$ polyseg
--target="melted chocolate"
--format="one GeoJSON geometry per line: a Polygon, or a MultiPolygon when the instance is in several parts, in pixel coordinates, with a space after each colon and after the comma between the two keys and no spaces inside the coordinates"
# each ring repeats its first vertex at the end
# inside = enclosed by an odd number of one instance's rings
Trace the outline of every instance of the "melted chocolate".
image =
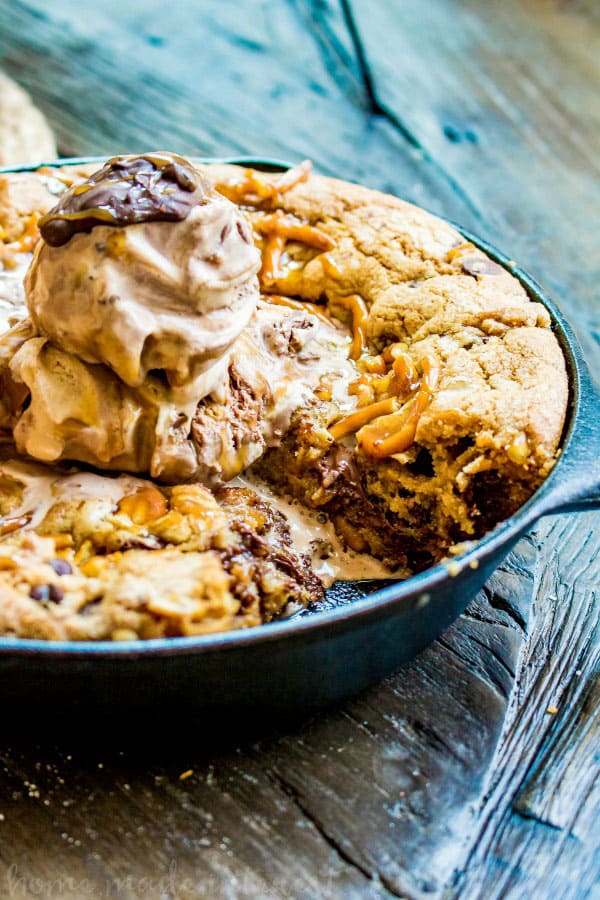
{"type": "Polygon", "coordinates": [[[104,166],[85,181],[70,188],[51,211],[39,220],[40,233],[47,244],[54,247],[65,245],[77,232],[88,232],[98,224],[118,227],[149,221],[180,221],[186,218],[194,206],[204,202],[207,189],[200,176],[188,161],[171,153],[157,152],[135,156],[121,156],[110,159],[104,166]]]}

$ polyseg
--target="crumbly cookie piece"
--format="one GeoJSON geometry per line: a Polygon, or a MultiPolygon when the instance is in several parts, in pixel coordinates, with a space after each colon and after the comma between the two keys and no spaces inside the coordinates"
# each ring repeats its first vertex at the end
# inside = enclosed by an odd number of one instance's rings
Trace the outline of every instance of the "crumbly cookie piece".
{"type": "Polygon", "coordinates": [[[23,506],[23,486],[7,471],[0,484],[4,515],[0,531],[0,633],[30,638],[80,640],[114,640],[200,634],[262,624],[282,613],[289,601],[302,606],[323,596],[322,584],[310,571],[307,561],[292,549],[287,524],[278,512],[246,488],[224,488],[216,496],[200,485],[181,485],[162,490],[149,482],[135,480],[134,490],[115,501],[114,491],[118,480],[92,476],[98,489],[71,500],[64,479],[57,479],[58,498],[34,529],[27,529],[28,516],[14,507],[23,506]]]}

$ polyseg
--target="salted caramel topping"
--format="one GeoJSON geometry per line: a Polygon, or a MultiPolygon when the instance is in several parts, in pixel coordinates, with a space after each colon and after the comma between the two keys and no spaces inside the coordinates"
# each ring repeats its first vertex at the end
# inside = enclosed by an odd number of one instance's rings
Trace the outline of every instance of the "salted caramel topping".
{"type": "Polygon", "coordinates": [[[274,180],[276,194],[280,195],[285,193],[298,184],[306,181],[310,174],[312,167],[312,162],[306,158],[296,166],[289,169],[274,180]]]}
{"type": "Polygon", "coordinates": [[[313,164],[308,160],[304,161],[275,178],[268,179],[255,169],[246,169],[243,176],[242,180],[226,182],[217,185],[217,189],[231,200],[239,204],[255,205],[265,201],[274,201],[298,184],[307,180],[313,164]]]}
{"type": "Polygon", "coordinates": [[[401,353],[393,359],[392,368],[395,377],[397,393],[401,395],[410,393],[419,387],[419,376],[416,368],[406,353],[401,353]]]}
{"type": "Polygon", "coordinates": [[[205,201],[206,187],[200,176],[188,161],[172,153],[155,152],[137,156],[121,156],[110,159],[100,170],[89,177],[86,182],[74,185],[62,195],[57,205],[39,221],[40,232],[45,242],[54,247],[64,246],[77,232],[88,232],[99,224],[117,227],[148,221],[183,221],[195,206],[205,201]]]}
{"type": "Polygon", "coordinates": [[[145,485],[132,494],[127,495],[121,499],[118,505],[119,511],[127,515],[136,524],[143,525],[160,517],[166,513],[168,505],[165,495],[152,485],[145,485]]]}
{"type": "Polygon", "coordinates": [[[322,250],[330,249],[333,245],[331,238],[318,229],[305,223],[298,222],[276,210],[273,214],[266,215],[254,223],[255,230],[260,234],[266,237],[262,255],[263,261],[260,276],[263,286],[268,287],[284,274],[280,269],[281,259],[288,241],[295,241],[322,250]]]}
{"type": "Polygon", "coordinates": [[[259,275],[261,283],[265,286],[272,284],[281,275],[280,266],[282,255],[285,248],[286,240],[283,236],[276,234],[270,234],[264,246],[262,254],[262,265],[259,275]]]}
{"type": "Polygon", "coordinates": [[[254,227],[259,233],[267,235],[278,235],[289,241],[297,241],[324,251],[332,249],[334,243],[329,236],[315,227],[297,221],[279,211],[266,215],[256,221],[254,227]]]}
{"type": "Polygon", "coordinates": [[[27,515],[20,516],[8,517],[2,520],[0,524],[0,536],[4,536],[26,526],[30,522],[31,516],[27,515]]]}
{"type": "Polygon", "coordinates": [[[21,253],[31,252],[34,248],[39,238],[38,221],[38,215],[33,213],[25,220],[23,231],[17,239],[9,243],[0,243],[0,260],[6,268],[12,268],[16,266],[16,260],[13,259],[14,255],[21,253]]]}
{"type": "MultiPolygon", "coordinates": [[[[386,390],[393,390],[395,395],[363,405],[355,412],[343,418],[330,427],[329,432],[335,441],[355,432],[358,445],[367,454],[376,458],[383,458],[406,450],[413,442],[420,417],[431,401],[439,376],[439,366],[433,358],[425,357],[421,363],[422,375],[419,380],[417,371],[412,362],[403,354],[394,358],[391,379],[387,382],[386,390]],[[412,397],[406,402],[406,396],[412,393],[412,397]]],[[[383,383],[386,377],[371,376],[370,381],[363,376],[355,382],[353,391],[359,398],[359,404],[363,397],[373,396],[376,379],[383,383]]]]}
{"type": "Polygon", "coordinates": [[[385,374],[387,369],[386,363],[382,355],[377,355],[373,356],[369,355],[364,355],[359,362],[359,369],[367,373],[381,375],[385,374]]]}
{"type": "Polygon", "coordinates": [[[363,299],[358,294],[346,295],[336,295],[330,298],[330,302],[350,311],[352,318],[353,341],[349,353],[349,358],[355,360],[357,359],[365,352],[367,344],[366,337],[366,324],[368,316],[367,308],[363,299]]]}
{"type": "Polygon", "coordinates": [[[334,440],[339,440],[348,435],[356,432],[373,419],[377,417],[392,413],[398,409],[398,399],[391,397],[370,404],[343,418],[330,427],[329,431],[334,440]]]}

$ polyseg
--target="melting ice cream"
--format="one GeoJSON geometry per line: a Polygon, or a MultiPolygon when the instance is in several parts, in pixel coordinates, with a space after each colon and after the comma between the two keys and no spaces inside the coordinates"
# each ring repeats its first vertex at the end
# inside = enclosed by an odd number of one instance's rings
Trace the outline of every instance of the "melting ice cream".
{"type": "Polygon", "coordinates": [[[314,389],[326,373],[337,383],[346,385],[354,373],[344,351],[349,339],[345,332],[302,311],[272,306],[259,300],[257,273],[261,258],[242,210],[208,186],[190,163],[171,154],[155,153],[137,157],[116,157],[85,182],[64,193],[57,206],[40,220],[41,237],[25,281],[31,325],[0,340],[0,358],[15,389],[6,393],[18,399],[7,415],[18,450],[46,463],[69,458],[104,468],[143,473],[167,481],[196,479],[215,485],[235,476],[281,439],[295,409],[311,402],[314,389]]]}

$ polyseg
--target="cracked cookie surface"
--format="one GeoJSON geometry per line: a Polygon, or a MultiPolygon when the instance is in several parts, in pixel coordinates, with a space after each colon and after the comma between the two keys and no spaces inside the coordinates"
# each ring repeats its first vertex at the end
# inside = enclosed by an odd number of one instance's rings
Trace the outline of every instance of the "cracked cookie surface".
{"type": "MultiPolygon", "coordinates": [[[[254,385],[246,360],[232,358],[225,389],[203,398],[183,439],[192,443],[197,475],[216,485],[247,466],[278,491],[331,518],[344,545],[375,556],[404,577],[441,559],[458,543],[479,536],[516,510],[534,491],[555,463],[569,394],[564,360],[545,307],[530,300],[519,281],[465,239],[449,224],[401,200],[359,186],[311,174],[306,166],[294,175],[263,175],[227,165],[200,167],[216,188],[243,207],[262,255],[260,315],[281,321],[270,340],[281,339],[291,359],[297,351],[294,341],[319,327],[338,366],[322,366],[277,430],[265,431],[265,411],[278,383],[254,385]]],[[[292,549],[283,519],[254,493],[237,488],[206,489],[196,485],[215,526],[198,528],[195,513],[178,511],[176,499],[191,487],[178,483],[168,488],[140,479],[129,504],[97,496],[55,503],[40,522],[10,525],[22,505],[22,486],[3,478],[0,495],[5,532],[0,538],[1,632],[25,636],[94,639],[190,634],[258,624],[280,614],[290,599],[303,605],[323,594],[305,556],[292,549]],[[155,498],[151,521],[135,522],[143,514],[145,492],[155,498]],[[56,572],[56,559],[64,560],[70,571],[56,572]]],[[[3,227],[4,296],[15,328],[0,341],[0,423],[8,440],[32,403],[12,361],[24,342],[41,341],[30,329],[16,277],[33,246],[35,217],[48,209],[61,185],[85,177],[91,169],[79,167],[0,179],[0,223],[3,227]]],[[[105,390],[101,400],[115,405],[114,423],[128,417],[138,400],[105,390]]],[[[123,466],[141,475],[148,473],[147,449],[123,466]]],[[[67,446],[72,454],[78,448],[78,435],[67,446]]]]}

